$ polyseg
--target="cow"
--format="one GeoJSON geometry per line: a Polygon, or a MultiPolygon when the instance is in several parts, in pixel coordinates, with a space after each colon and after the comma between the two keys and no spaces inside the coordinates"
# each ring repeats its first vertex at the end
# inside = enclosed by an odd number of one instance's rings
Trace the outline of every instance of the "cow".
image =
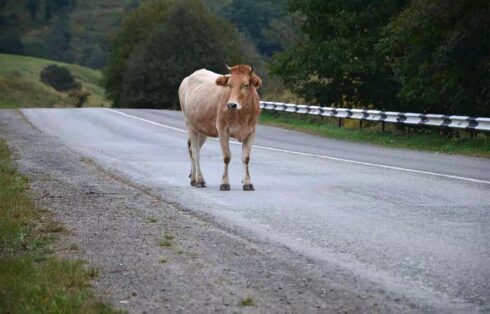
{"type": "Polygon", "coordinates": [[[229,144],[230,136],[242,143],[242,162],[244,170],[243,185],[243,191],[253,191],[254,187],[250,180],[249,166],[251,149],[255,136],[257,120],[260,114],[259,98],[257,90],[262,84],[261,78],[255,73],[253,65],[240,64],[232,67],[226,66],[230,74],[221,75],[205,69],[197,70],[183,80],[179,88],[179,100],[185,119],[188,135],[187,145],[191,160],[190,185],[200,188],[207,187],[200,166],[200,149],[208,137],[218,137],[223,154],[224,170],[220,187],[220,191],[230,191],[230,186],[228,167],[231,160],[231,154],[229,144]]]}

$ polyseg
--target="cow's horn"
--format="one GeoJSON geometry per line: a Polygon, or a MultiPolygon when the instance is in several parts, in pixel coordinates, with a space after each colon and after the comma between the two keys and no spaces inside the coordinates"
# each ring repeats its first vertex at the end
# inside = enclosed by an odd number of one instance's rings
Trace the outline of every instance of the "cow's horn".
{"type": "Polygon", "coordinates": [[[225,65],[227,69],[227,70],[231,71],[232,68],[229,66],[227,65],[229,64],[225,64],[225,65]]]}
{"type": "Polygon", "coordinates": [[[251,70],[251,72],[254,72],[254,68],[253,64],[250,64],[251,70]]]}

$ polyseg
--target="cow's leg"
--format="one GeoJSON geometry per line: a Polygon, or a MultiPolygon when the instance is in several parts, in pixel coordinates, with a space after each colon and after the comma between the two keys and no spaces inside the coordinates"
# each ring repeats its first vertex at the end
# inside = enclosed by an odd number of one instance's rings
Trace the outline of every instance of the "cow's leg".
{"type": "Polygon", "coordinates": [[[191,139],[189,137],[187,142],[188,148],[188,150],[191,162],[191,170],[189,176],[190,180],[191,180],[190,184],[193,186],[197,185],[196,184],[195,175],[196,170],[194,161],[192,153],[191,143],[191,139]]]}
{"type": "MultiPolygon", "coordinates": [[[[196,171],[196,169],[193,157],[192,155],[191,142],[190,138],[189,138],[187,143],[188,145],[188,149],[191,161],[191,170],[189,176],[189,177],[191,180],[191,185],[194,186],[196,185],[195,175],[196,171]]],[[[200,149],[206,140],[208,138],[204,135],[199,134],[198,136],[199,142],[200,149]]]]}
{"type": "Polygon", "coordinates": [[[222,182],[220,186],[220,190],[223,191],[228,191],[230,190],[230,186],[228,172],[228,167],[231,160],[231,153],[229,145],[229,135],[228,135],[224,133],[223,134],[219,134],[219,140],[223,155],[224,165],[224,172],[222,178],[222,182]]]}
{"type": "Polygon", "coordinates": [[[254,141],[255,135],[255,131],[249,135],[245,140],[243,143],[242,148],[242,162],[244,169],[244,178],[242,182],[243,184],[243,190],[248,191],[253,191],[254,187],[252,183],[251,182],[249,170],[249,166],[250,156],[252,145],[254,141]]]}
{"type": "Polygon", "coordinates": [[[191,185],[194,185],[197,187],[206,187],[206,183],[202,175],[200,167],[200,159],[199,161],[200,153],[200,146],[201,148],[200,135],[196,132],[190,130],[189,136],[191,144],[191,155],[193,163],[194,175],[192,177],[192,167],[191,170],[191,185]],[[193,183],[194,180],[194,184],[193,183]]]}

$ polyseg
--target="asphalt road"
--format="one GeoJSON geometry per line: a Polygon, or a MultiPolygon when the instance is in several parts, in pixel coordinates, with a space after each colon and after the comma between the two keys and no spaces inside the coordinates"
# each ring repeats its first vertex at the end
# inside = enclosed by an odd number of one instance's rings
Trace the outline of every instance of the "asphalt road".
{"type": "Polygon", "coordinates": [[[181,113],[156,110],[58,109],[24,109],[23,113],[30,123],[40,131],[56,137],[77,153],[92,159],[104,168],[122,175],[134,182],[148,187],[170,202],[177,203],[189,210],[213,215],[218,222],[228,226],[241,235],[285,247],[323,266],[325,276],[336,278],[349,277],[360,286],[369,282],[386,291],[416,304],[427,304],[442,312],[477,312],[490,311],[490,160],[393,149],[326,139],[300,133],[264,126],[259,127],[251,159],[251,175],[256,191],[248,192],[241,191],[240,145],[232,145],[232,159],[230,169],[231,192],[220,192],[219,188],[223,165],[218,141],[208,140],[201,153],[201,166],[208,186],[205,190],[190,187],[188,176],[190,164],[186,147],[186,137],[181,113]]]}

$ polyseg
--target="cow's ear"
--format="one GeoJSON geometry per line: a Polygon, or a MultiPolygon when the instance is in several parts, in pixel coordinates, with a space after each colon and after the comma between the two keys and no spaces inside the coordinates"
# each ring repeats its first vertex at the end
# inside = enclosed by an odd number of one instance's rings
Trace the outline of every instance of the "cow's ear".
{"type": "Polygon", "coordinates": [[[216,82],[216,85],[221,86],[227,86],[229,78],[229,76],[221,76],[217,78],[215,82],[216,82]]]}
{"type": "Polygon", "coordinates": [[[252,74],[251,78],[250,79],[250,84],[251,84],[256,88],[260,88],[262,85],[262,81],[256,74],[252,74]]]}

